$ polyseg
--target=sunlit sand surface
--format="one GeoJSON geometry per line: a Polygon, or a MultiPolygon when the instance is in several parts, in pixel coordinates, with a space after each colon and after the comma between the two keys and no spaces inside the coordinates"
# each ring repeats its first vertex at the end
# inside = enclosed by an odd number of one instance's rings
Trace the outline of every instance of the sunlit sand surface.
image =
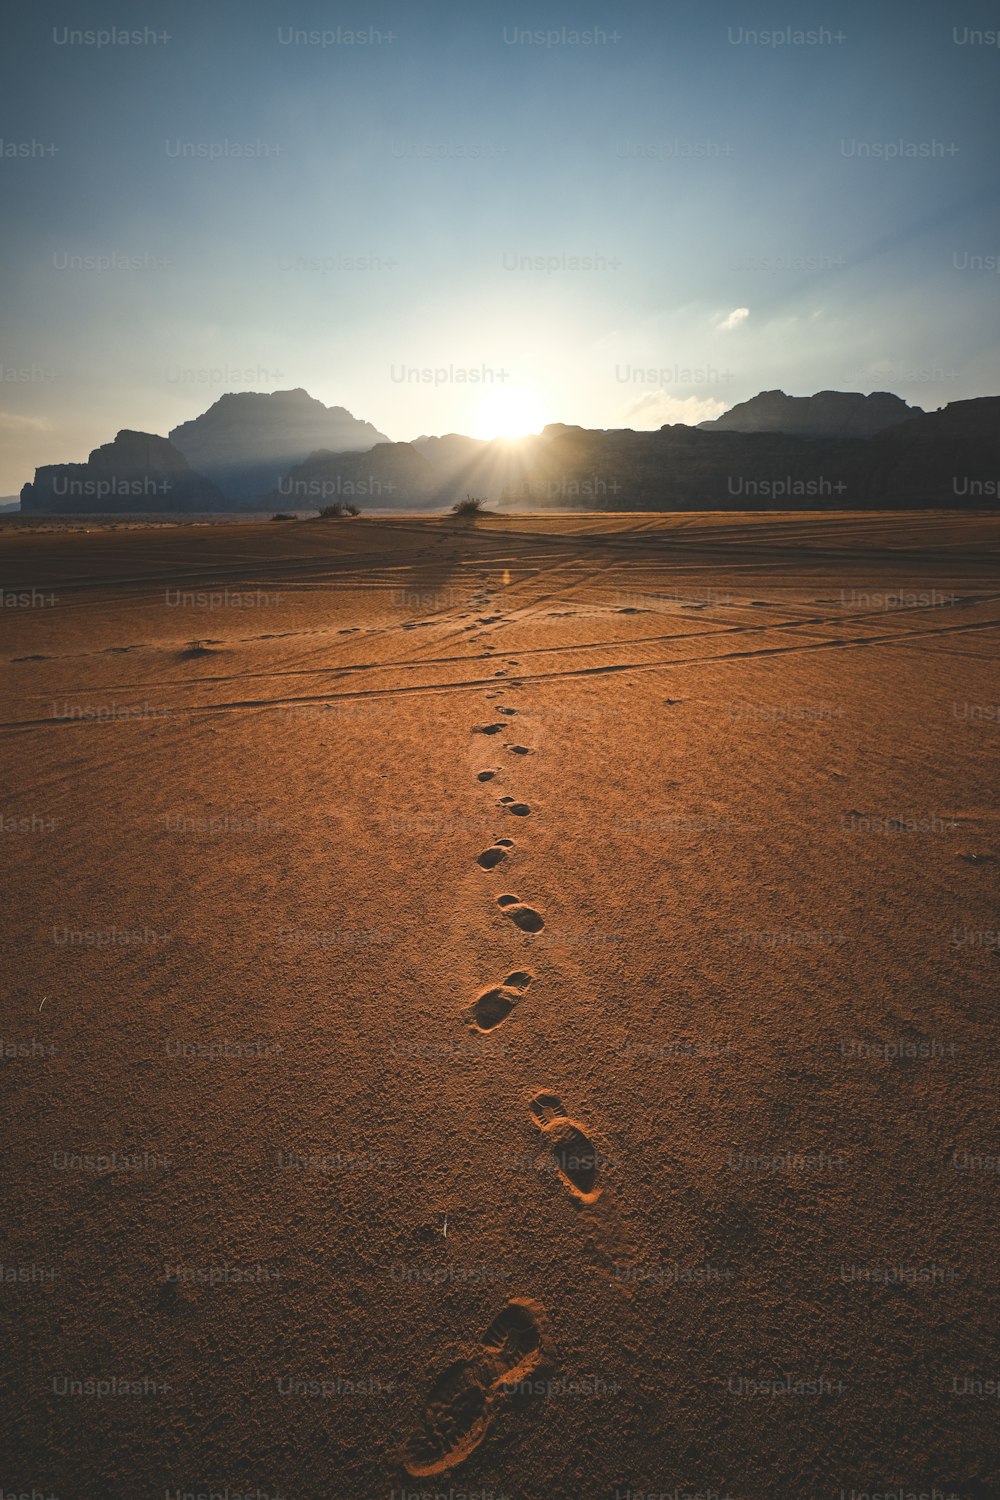
{"type": "Polygon", "coordinates": [[[15,1432],[47,1494],[127,1496],[224,1486],[296,1496],[388,1497],[393,1489],[491,1491],[518,1499],[711,1489],[752,1500],[904,1486],[985,1495],[1000,1480],[971,1380],[995,1376],[987,1328],[995,1312],[995,1031],[1000,835],[997,776],[1000,520],[992,516],[721,514],[395,519],[143,529],[11,529],[0,535],[3,588],[56,599],[5,610],[4,996],[0,1025],[13,1104],[3,1262],[54,1273],[5,1289],[4,1354],[15,1432]],[[153,1381],[142,1395],[63,1394],[58,1381],[153,1381]]]}

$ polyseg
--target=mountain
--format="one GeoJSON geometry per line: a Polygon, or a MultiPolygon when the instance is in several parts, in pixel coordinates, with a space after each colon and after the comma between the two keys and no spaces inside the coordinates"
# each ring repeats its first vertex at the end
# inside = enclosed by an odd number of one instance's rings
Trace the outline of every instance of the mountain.
{"type": "Polygon", "coordinates": [[[873,439],[869,493],[898,502],[905,496],[913,505],[936,504],[996,506],[1000,500],[1000,396],[954,402],[938,411],[886,430],[873,439]]]}
{"type": "Polygon", "coordinates": [[[856,392],[822,391],[807,397],[788,396],[783,391],[773,390],[760,393],[747,401],[739,403],[719,417],[698,424],[702,430],[728,431],[746,433],[781,433],[804,437],[868,437],[888,427],[924,414],[921,408],[909,406],[896,395],[878,391],[867,395],[856,392]]]}
{"type": "Polygon", "coordinates": [[[983,398],[912,416],[869,437],[809,437],[767,432],[752,433],[667,424],[657,431],[594,430],[556,423],[518,444],[487,442],[454,435],[376,447],[366,455],[319,453],[294,470],[270,498],[276,504],[322,506],[338,498],[358,500],[362,508],[442,508],[472,492],[505,509],[664,510],[706,509],[743,510],[818,509],[921,505],[948,506],[996,504],[1000,464],[1000,398],[983,398]]]}
{"type": "Polygon", "coordinates": [[[219,511],[233,508],[214,484],[192,470],[183,456],[163,437],[122,429],[113,441],[92,451],[87,462],[43,466],[36,469],[34,481],[21,488],[21,512],[49,514],[219,511]]]}
{"type": "Polygon", "coordinates": [[[270,506],[298,509],[319,508],[341,501],[348,503],[362,502],[361,508],[390,509],[400,504],[412,506],[431,502],[435,478],[432,466],[412,444],[383,442],[363,453],[318,451],[293,468],[263,500],[270,506]]]}
{"type": "MultiPolygon", "coordinates": [[[[402,443],[376,441],[366,451],[319,448],[280,470],[269,485],[253,490],[253,501],[228,498],[165,438],[127,431],[90,455],[89,463],[45,466],[22,491],[22,511],[102,512],[320,508],[341,500],[369,509],[442,509],[472,493],[503,509],[650,510],[762,510],[997,505],[1000,495],[1000,397],[961,401],[929,414],[880,393],[872,398],[845,396],[851,402],[877,400],[884,415],[890,402],[910,415],[867,436],[819,436],[675,424],[651,431],[589,429],[557,423],[518,443],[479,440],[454,434],[402,443]]],[[[302,391],[222,398],[205,418],[228,402],[263,401],[273,414],[277,399],[291,397],[293,410],[331,412],[302,391]]],[[[261,461],[258,455],[242,472],[274,473],[275,460],[261,461]]],[[[369,426],[348,418],[354,432],[369,426]]]]}
{"type": "Polygon", "coordinates": [[[530,439],[519,445],[449,434],[443,437],[423,437],[411,443],[380,443],[364,454],[317,451],[302,464],[295,466],[261,502],[270,505],[303,508],[331,504],[338,500],[360,502],[362,508],[389,509],[440,509],[471,493],[496,497],[528,475],[528,467],[536,455],[530,439]]]}
{"type": "Polygon", "coordinates": [[[18,496],[6,496],[0,498],[0,512],[6,512],[17,511],[20,505],[20,501],[18,496]]]}
{"type": "Polygon", "coordinates": [[[389,440],[370,423],[354,418],[344,407],[327,407],[300,388],[270,393],[245,392],[224,394],[203,414],[170,430],[169,439],[195,470],[214,481],[231,500],[250,503],[271,490],[288,471],[317,450],[362,451],[389,440]]]}

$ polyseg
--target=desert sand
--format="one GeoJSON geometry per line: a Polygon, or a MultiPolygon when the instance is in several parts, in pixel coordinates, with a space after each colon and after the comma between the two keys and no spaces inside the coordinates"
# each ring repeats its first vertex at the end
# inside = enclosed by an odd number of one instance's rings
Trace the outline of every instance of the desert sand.
{"type": "Polygon", "coordinates": [[[340,520],[177,528],[10,527],[0,536],[5,678],[3,1064],[14,1117],[4,1158],[3,1335],[8,1437],[2,1487],[71,1499],[213,1493],[306,1500],[477,1494],[532,1500],[627,1500],[688,1493],[747,1500],[935,1490],[969,1500],[1000,1493],[996,1436],[996,998],[998,982],[1000,519],[986,515],[690,514],[340,520]]]}

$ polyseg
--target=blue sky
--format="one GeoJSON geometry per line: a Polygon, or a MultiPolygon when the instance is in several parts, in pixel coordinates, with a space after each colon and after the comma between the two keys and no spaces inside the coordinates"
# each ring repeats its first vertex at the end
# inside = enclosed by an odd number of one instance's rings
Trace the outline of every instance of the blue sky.
{"type": "Polygon", "coordinates": [[[891,389],[925,408],[997,390],[1000,223],[1000,48],[974,37],[1000,25],[990,0],[944,5],[656,3],[615,6],[265,3],[261,0],[134,6],[95,4],[35,8],[7,21],[0,65],[0,182],[5,210],[0,268],[0,494],[15,493],[38,463],[80,459],[123,426],[164,433],[229,390],[303,387],[403,440],[424,433],[533,430],[548,421],[640,428],[710,416],[762,389],[891,389]],[[140,44],[76,42],[71,33],[115,28],[152,34],[140,44]],[[292,34],[328,31],[325,45],[292,34]]]}

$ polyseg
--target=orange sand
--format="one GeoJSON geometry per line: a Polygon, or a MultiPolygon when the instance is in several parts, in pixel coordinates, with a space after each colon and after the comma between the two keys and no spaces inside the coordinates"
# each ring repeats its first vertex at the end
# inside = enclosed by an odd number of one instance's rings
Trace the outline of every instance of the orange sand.
{"type": "Polygon", "coordinates": [[[4,1159],[5,1490],[121,1499],[214,1490],[308,1500],[490,1492],[517,1500],[623,1500],[688,1491],[752,1500],[933,1487],[968,1500],[998,1493],[994,1381],[995,1033],[1000,832],[997,777],[1000,520],[921,515],[652,515],[369,520],[147,529],[24,527],[0,532],[2,588],[56,597],[5,608],[4,1065],[15,1118],[4,1159]]]}

